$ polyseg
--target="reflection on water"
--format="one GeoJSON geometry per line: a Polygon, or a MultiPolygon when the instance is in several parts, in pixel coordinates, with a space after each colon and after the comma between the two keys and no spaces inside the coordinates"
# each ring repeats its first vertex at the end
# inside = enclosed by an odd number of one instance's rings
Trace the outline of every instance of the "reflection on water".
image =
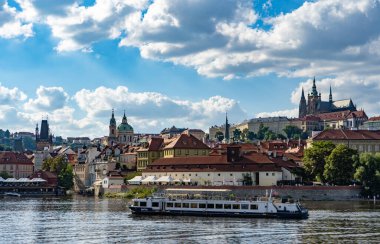
{"type": "Polygon", "coordinates": [[[290,243],[353,242],[377,242],[380,238],[380,204],[375,205],[371,202],[306,202],[305,204],[310,210],[310,217],[306,220],[250,219],[228,218],[175,217],[161,216],[132,216],[126,206],[127,202],[123,200],[115,200],[75,197],[63,199],[15,199],[9,198],[0,199],[0,243],[38,243],[55,242],[86,243],[123,243],[127,242],[142,243],[250,243],[290,243]]]}

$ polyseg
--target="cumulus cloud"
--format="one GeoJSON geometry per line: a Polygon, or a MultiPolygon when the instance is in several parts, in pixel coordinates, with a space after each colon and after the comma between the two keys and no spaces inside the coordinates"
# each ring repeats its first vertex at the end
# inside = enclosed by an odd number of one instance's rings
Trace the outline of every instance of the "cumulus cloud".
{"type": "MultiPolygon", "coordinates": [[[[28,17],[27,13],[23,11],[19,11],[14,7],[9,6],[8,1],[4,0],[0,0],[0,38],[10,39],[11,38],[21,37],[28,38],[33,36],[34,34],[32,29],[33,25],[32,23],[28,22],[28,17]]],[[[20,0],[20,6],[27,5],[20,0]]]]}
{"type": "Polygon", "coordinates": [[[65,105],[69,97],[62,87],[47,87],[41,86],[37,89],[36,94],[37,97],[34,99],[29,99],[24,105],[25,110],[42,111],[46,112],[48,111],[52,111],[63,108],[65,105]]]}
{"type": "Polygon", "coordinates": [[[120,86],[114,89],[104,87],[100,87],[94,90],[90,90],[84,89],[77,92],[73,97],[80,109],[87,113],[88,120],[97,120],[101,119],[108,122],[111,109],[115,108],[119,121],[125,109],[130,123],[135,126],[138,131],[158,132],[163,128],[174,124],[178,126],[192,127],[196,126],[205,130],[210,125],[215,123],[220,124],[228,110],[231,119],[238,121],[242,118],[246,118],[246,113],[241,109],[237,101],[227,98],[219,96],[212,97],[198,101],[180,100],[171,98],[160,93],[150,92],[130,92],[126,86],[120,86]]]}
{"type": "Polygon", "coordinates": [[[27,98],[26,94],[17,88],[10,88],[2,86],[0,82],[0,104],[3,105],[12,105],[16,102],[22,101],[26,99],[27,98]]]}
{"type": "Polygon", "coordinates": [[[272,112],[261,112],[255,115],[256,118],[275,117],[284,116],[290,118],[297,118],[298,116],[298,108],[294,108],[294,109],[287,110],[283,110],[272,112]]]}

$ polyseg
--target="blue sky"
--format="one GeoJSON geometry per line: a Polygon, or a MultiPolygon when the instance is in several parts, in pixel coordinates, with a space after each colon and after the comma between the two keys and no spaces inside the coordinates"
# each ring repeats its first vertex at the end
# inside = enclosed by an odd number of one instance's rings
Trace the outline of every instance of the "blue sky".
{"type": "Polygon", "coordinates": [[[173,126],[199,128],[206,130],[209,126],[222,123],[226,110],[230,115],[230,121],[235,123],[258,116],[296,116],[301,87],[310,90],[312,77],[316,75],[318,88],[326,99],[329,86],[333,87],[334,99],[352,98],[359,108],[364,108],[368,115],[379,115],[380,107],[378,95],[380,90],[378,66],[380,62],[380,31],[377,24],[380,19],[380,2],[370,0],[326,1],[240,0],[216,1],[180,0],[120,0],[110,1],[104,0],[88,1],[63,0],[58,3],[47,0],[0,0],[0,106],[3,112],[0,116],[0,127],[16,131],[31,131],[42,116],[48,116],[54,134],[66,136],[85,135],[95,137],[106,135],[110,112],[114,107],[119,121],[125,108],[130,122],[137,132],[158,132],[163,128],[173,126]]]}

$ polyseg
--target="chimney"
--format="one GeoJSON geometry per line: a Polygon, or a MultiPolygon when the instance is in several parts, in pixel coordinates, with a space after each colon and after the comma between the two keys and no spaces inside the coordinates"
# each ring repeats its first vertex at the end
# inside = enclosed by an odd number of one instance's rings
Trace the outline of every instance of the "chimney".
{"type": "Polygon", "coordinates": [[[236,162],[240,160],[240,146],[227,146],[227,161],[230,162],[236,162]]]}

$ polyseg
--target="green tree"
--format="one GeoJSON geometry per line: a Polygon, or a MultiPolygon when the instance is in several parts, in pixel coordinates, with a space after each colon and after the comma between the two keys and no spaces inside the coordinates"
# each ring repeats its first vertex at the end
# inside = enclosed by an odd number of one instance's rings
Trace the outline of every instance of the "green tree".
{"type": "Polygon", "coordinates": [[[215,134],[215,138],[218,139],[216,140],[220,142],[223,141],[224,137],[223,133],[221,131],[217,131],[215,134]]]}
{"type": "Polygon", "coordinates": [[[297,137],[299,138],[302,132],[303,131],[299,128],[295,126],[291,125],[287,125],[283,130],[285,133],[288,139],[295,139],[297,137]]]}
{"type": "Polygon", "coordinates": [[[268,130],[267,130],[264,135],[264,139],[268,141],[269,140],[273,140],[277,139],[277,137],[276,133],[272,132],[274,131],[268,130]]]}
{"type": "Polygon", "coordinates": [[[10,131],[8,130],[6,130],[4,134],[5,139],[6,138],[10,138],[10,131]]]}
{"type": "Polygon", "coordinates": [[[58,185],[66,188],[67,189],[71,189],[73,185],[73,170],[72,166],[68,163],[66,157],[64,156],[58,156],[58,157],[46,159],[43,163],[42,168],[43,170],[52,172],[58,175],[58,185]]]}
{"type": "Polygon", "coordinates": [[[342,185],[348,184],[352,181],[354,174],[355,169],[354,168],[355,158],[358,154],[357,150],[352,149],[347,146],[343,144],[338,144],[333,150],[330,155],[326,157],[326,163],[324,169],[324,176],[327,181],[335,184],[342,185]]]}
{"type": "Polygon", "coordinates": [[[9,172],[3,171],[0,173],[0,177],[4,178],[2,179],[12,178],[13,176],[8,173],[9,172]]]}
{"type": "Polygon", "coordinates": [[[247,136],[249,131],[248,128],[244,128],[241,134],[241,140],[246,141],[247,140],[247,136]]]}
{"type": "Polygon", "coordinates": [[[323,175],[326,161],[325,161],[327,156],[329,156],[335,147],[335,146],[336,145],[331,142],[325,141],[320,141],[316,142],[313,142],[311,148],[309,148],[305,150],[303,160],[305,171],[310,177],[310,178],[319,180],[323,182],[324,182],[324,177],[323,175]]]}
{"type": "Polygon", "coordinates": [[[362,183],[366,190],[370,194],[380,194],[380,153],[373,154],[369,153],[361,153],[358,161],[356,161],[354,178],[362,183]]]}
{"type": "Polygon", "coordinates": [[[5,135],[3,134],[5,133],[1,128],[0,131],[0,139],[4,138],[5,135]]]}
{"type": "Polygon", "coordinates": [[[65,168],[64,167],[58,175],[58,185],[65,188],[66,189],[72,189],[73,185],[74,185],[73,178],[73,170],[72,165],[68,164],[67,164],[65,168]]]}
{"type": "Polygon", "coordinates": [[[241,137],[241,133],[242,133],[240,129],[235,129],[233,132],[234,137],[234,141],[240,141],[241,137]]]}
{"type": "Polygon", "coordinates": [[[264,127],[263,123],[260,123],[259,129],[257,133],[257,139],[262,140],[266,137],[265,136],[266,133],[269,129],[269,127],[264,127]]]}
{"type": "Polygon", "coordinates": [[[255,139],[256,139],[257,135],[253,132],[252,131],[248,131],[247,135],[247,139],[251,141],[255,139]]]}
{"type": "Polygon", "coordinates": [[[288,139],[282,134],[277,134],[276,138],[277,136],[277,139],[279,139],[283,140],[288,139]]]}
{"type": "Polygon", "coordinates": [[[25,149],[33,151],[36,149],[36,144],[35,140],[30,137],[24,137],[22,138],[25,149]]]}

